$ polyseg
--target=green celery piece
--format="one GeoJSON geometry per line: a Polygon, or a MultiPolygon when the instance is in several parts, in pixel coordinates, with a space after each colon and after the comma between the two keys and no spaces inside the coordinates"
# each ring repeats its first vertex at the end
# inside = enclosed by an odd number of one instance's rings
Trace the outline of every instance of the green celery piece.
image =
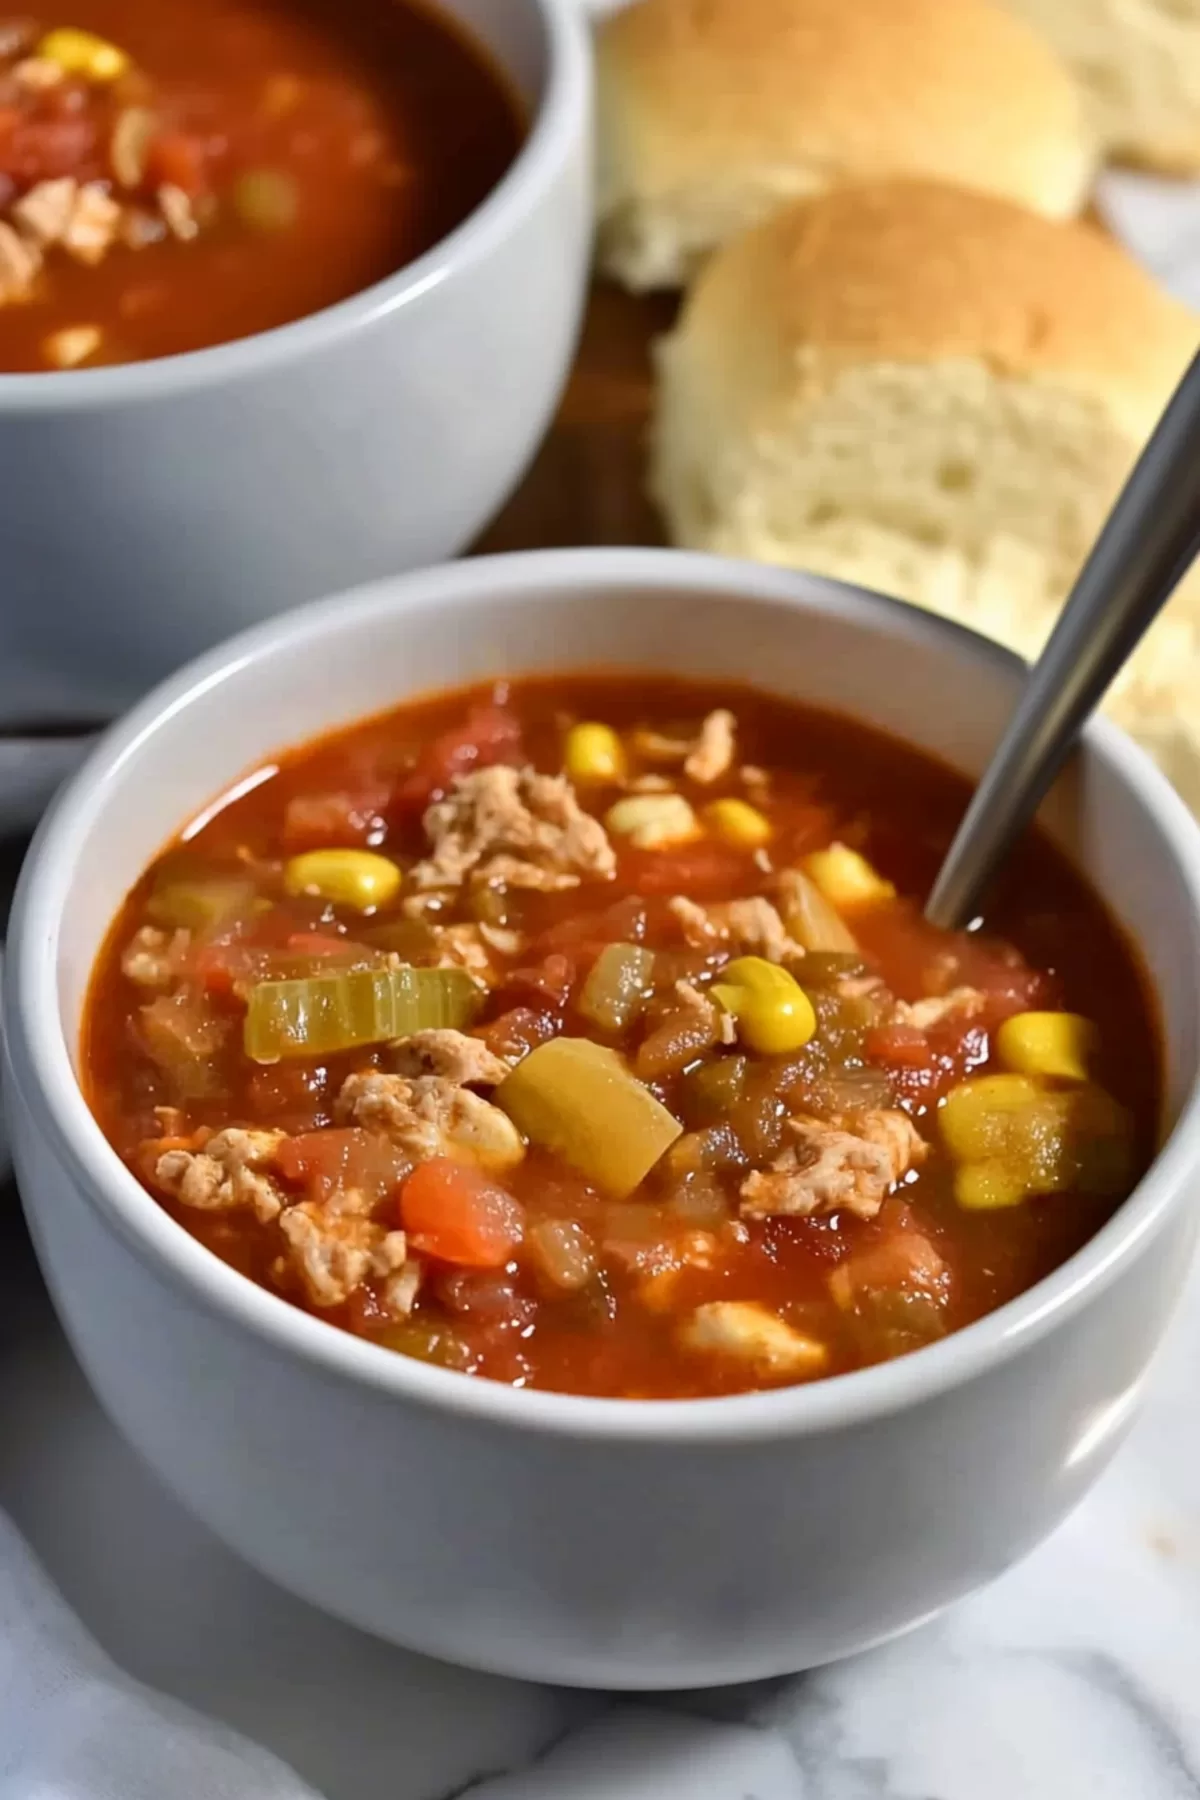
{"type": "Polygon", "coordinates": [[[403,966],[394,968],[346,970],[293,979],[260,981],[250,990],[244,1032],[244,1049],[250,1060],[264,1064],[295,1056],[318,1056],[403,1037],[424,1029],[464,1028],[473,1020],[481,1002],[480,990],[466,971],[457,968],[431,969],[403,966]]]}
{"type": "Polygon", "coordinates": [[[146,904],[146,915],[157,924],[177,929],[183,928],[198,932],[210,929],[235,914],[255,910],[256,890],[253,882],[235,875],[165,879],[156,882],[146,904]]]}
{"type": "Polygon", "coordinates": [[[625,943],[612,943],[604,948],[591,969],[579,1000],[579,1012],[605,1031],[616,1032],[624,1030],[641,1011],[650,988],[654,962],[653,953],[645,948],[625,943]]]}
{"type": "Polygon", "coordinates": [[[611,1049],[587,1039],[556,1037],[532,1050],[495,1091],[495,1100],[530,1141],[556,1154],[607,1195],[620,1200],[632,1193],[682,1131],[682,1126],[611,1049]]]}

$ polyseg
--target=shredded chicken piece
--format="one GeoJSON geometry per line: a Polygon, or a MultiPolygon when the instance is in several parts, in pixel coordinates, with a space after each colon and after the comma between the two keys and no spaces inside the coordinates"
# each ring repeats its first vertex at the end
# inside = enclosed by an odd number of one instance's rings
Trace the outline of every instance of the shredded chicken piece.
{"type": "Polygon", "coordinates": [[[47,336],[42,343],[42,349],[46,362],[59,369],[70,369],[78,366],[94,355],[101,345],[103,333],[97,325],[81,325],[64,328],[47,336]]]}
{"type": "Polygon", "coordinates": [[[423,892],[409,894],[404,896],[400,904],[400,909],[406,918],[426,921],[437,914],[451,904],[455,896],[451,891],[428,890],[423,892]]]}
{"type": "Polygon", "coordinates": [[[638,756],[651,761],[676,762],[681,763],[693,748],[693,740],[669,736],[647,728],[639,727],[632,734],[633,749],[638,756]]]}
{"type": "Polygon", "coordinates": [[[896,1002],[893,1014],[893,1022],[926,1030],[950,1018],[969,1018],[983,1012],[987,998],[980,990],[967,986],[960,986],[941,996],[926,998],[914,1003],[896,1002]]]}
{"type": "Polygon", "coordinates": [[[847,1210],[864,1219],[874,1218],[887,1195],[908,1171],[923,1161],[928,1150],[906,1114],[898,1110],[873,1110],[859,1116],[854,1130],[806,1116],[792,1117],[786,1124],[793,1139],[768,1171],[751,1173],[741,1184],[741,1213],[748,1218],[777,1215],[808,1216],[847,1210]]]}
{"type": "Polygon", "coordinates": [[[198,1150],[170,1149],[159,1156],[154,1166],[154,1178],[163,1191],[190,1207],[209,1211],[251,1208],[262,1223],[278,1217],[286,1200],[269,1171],[284,1132],[227,1128],[208,1138],[198,1150]]]}
{"type": "Polygon", "coordinates": [[[675,984],[675,994],[690,1010],[706,1018],[714,1014],[720,1043],[730,1045],[737,1041],[736,1019],[723,1008],[718,1006],[701,990],[692,983],[684,979],[678,979],[675,984]]]}
{"type": "Polygon", "coordinates": [[[170,933],[152,926],[142,926],[122,952],[121,966],[123,974],[137,985],[152,989],[165,989],[170,987],[178,977],[191,940],[189,931],[182,929],[170,933]]]}
{"type": "Polygon", "coordinates": [[[434,943],[434,967],[459,967],[471,974],[481,986],[488,986],[496,974],[482,926],[469,921],[442,926],[430,926],[434,943]]]}
{"type": "Polygon", "coordinates": [[[387,1309],[395,1318],[406,1318],[411,1314],[424,1277],[424,1269],[420,1262],[410,1257],[400,1270],[388,1276],[384,1284],[382,1298],[387,1309]]]}
{"type": "Polygon", "coordinates": [[[121,243],[130,249],[139,250],[162,241],[166,234],[165,222],[161,216],[142,207],[126,205],[123,209],[118,232],[121,243]]]}
{"type": "Polygon", "coordinates": [[[390,1048],[390,1060],[394,1072],[408,1077],[437,1076],[458,1084],[498,1085],[510,1071],[510,1065],[492,1052],[481,1040],[453,1029],[426,1029],[395,1042],[390,1048]]]}
{"type": "Polygon", "coordinates": [[[41,266],[42,258],[37,246],[26,239],[7,222],[0,221],[0,305],[17,302],[28,299],[41,266]]]}
{"type": "Polygon", "coordinates": [[[35,183],[11,208],[13,218],[26,236],[41,248],[60,243],[69,226],[76,206],[80,186],[75,178],[67,176],[35,183]]]}
{"type": "Polygon", "coordinates": [[[777,910],[771,903],[760,897],[734,900],[715,908],[713,914],[721,928],[741,953],[758,955],[769,961],[779,963],[804,957],[804,948],[789,935],[777,910]]]}
{"type": "Polygon", "coordinates": [[[21,232],[27,253],[39,256],[41,252],[58,244],[81,263],[94,264],[102,260],[118,235],[122,210],[101,182],[80,184],[71,176],[36,183],[12,208],[12,216],[21,232]]]}
{"type": "Polygon", "coordinates": [[[183,242],[196,237],[200,229],[194,213],[191,199],[183,189],[172,183],[164,183],[156,191],[156,197],[160,211],[172,235],[183,242]]]}
{"type": "Polygon", "coordinates": [[[615,856],[602,823],[581,809],[567,779],[497,764],[458,779],[453,794],[428,808],[423,823],[434,848],[432,855],[412,869],[410,880],[417,889],[456,886],[468,879],[553,891],[578,885],[581,876],[610,877],[615,870],[615,856]]]}
{"type": "Polygon", "coordinates": [[[858,1000],[872,998],[881,1000],[888,996],[888,991],[882,977],[873,973],[841,976],[833,983],[834,991],[840,1000],[858,1000]]]}
{"type": "Polygon", "coordinates": [[[11,72],[13,80],[20,86],[32,92],[43,92],[60,85],[64,78],[64,71],[61,65],[48,57],[31,56],[23,59],[14,66],[11,72]]]}
{"type": "Polygon", "coordinates": [[[643,728],[634,731],[632,739],[635,752],[647,760],[682,763],[684,774],[699,783],[709,784],[727,773],[735,760],[736,716],[724,709],[717,709],[706,716],[696,737],[692,739],[673,737],[643,728]]]}
{"type": "Polygon", "coordinates": [[[451,1080],[437,1075],[411,1078],[371,1071],[348,1077],[341,1090],[337,1105],[338,1119],[381,1132],[416,1162],[444,1155],[465,1155],[493,1172],[513,1167],[524,1157],[524,1143],[512,1122],[499,1108],[451,1080]]]}
{"type": "Polygon", "coordinates": [[[685,896],[674,896],[669,902],[669,910],[680,924],[686,941],[693,949],[710,949],[721,945],[724,935],[715,920],[705,908],[685,896]]]}
{"type": "Polygon", "coordinates": [[[796,1378],[821,1374],[828,1361],[828,1349],[822,1342],[796,1330],[762,1305],[750,1302],[722,1301],[699,1306],[682,1329],[681,1337],[685,1347],[710,1354],[733,1356],[751,1363],[764,1376],[796,1378]]]}
{"type": "MultiPolygon", "coordinates": [[[[405,1232],[388,1229],[366,1217],[334,1212],[315,1202],[303,1202],[286,1209],[279,1218],[280,1228],[288,1246],[291,1262],[299,1274],[312,1305],[331,1308],[345,1303],[356,1289],[370,1276],[390,1277],[404,1269],[407,1252],[405,1232]]],[[[411,1310],[411,1298],[405,1310],[411,1310]]]]}
{"type": "Polygon", "coordinates": [[[70,216],[58,239],[64,249],[78,261],[90,265],[99,264],[117,238],[121,216],[121,208],[101,183],[87,183],[79,187],[70,216]]]}
{"type": "Polygon", "coordinates": [[[684,763],[684,773],[691,779],[702,784],[712,783],[728,772],[734,760],[736,720],[732,712],[719,708],[707,715],[702,724],[699,736],[689,752],[684,763]]]}
{"type": "Polygon", "coordinates": [[[761,897],[734,900],[705,908],[683,896],[674,896],[669,903],[669,909],[681,925],[685,939],[693,948],[709,950],[728,946],[734,954],[754,954],[776,963],[803,958],[805,951],[788,933],[776,908],[761,897]]]}
{"type": "Polygon", "coordinates": [[[514,928],[492,924],[485,921],[478,925],[479,935],[488,948],[503,956],[514,957],[520,954],[524,946],[524,940],[522,934],[514,928]]]}

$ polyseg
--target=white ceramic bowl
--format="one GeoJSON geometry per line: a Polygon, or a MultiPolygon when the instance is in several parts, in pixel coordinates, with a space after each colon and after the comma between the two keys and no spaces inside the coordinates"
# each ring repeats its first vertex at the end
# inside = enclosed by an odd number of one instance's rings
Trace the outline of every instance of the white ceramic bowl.
{"type": "Polygon", "coordinates": [[[512,168],[473,214],[423,257],[358,296],[282,328],[196,353],[117,368],[0,377],[0,468],[3,472],[0,716],[9,724],[34,718],[109,717],[196,653],[283,607],[458,553],[501,503],[534,453],[560,394],[577,336],[591,250],[591,43],[574,0],[430,0],[486,43],[527,103],[532,129],[512,168]]]}
{"type": "Polygon", "coordinates": [[[18,1176],[39,1254],[66,1329],[100,1397],[129,1438],[200,1517],[262,1570],[325,1608],[395,1641],[462,1663],[557,1682],[652,1688],[736,1681],[817,1664],[901,1631],[994,1575],[1049,1531],[1096,1477],[1121,1437],[1184,1272],[1195,1231],[1200,1119],[1196,997],[1200,989],[1200,832],[1166,783],[1125,737],[1101,723],[1046,810],[1050,828],[1084,865],[1142,946],[1163,1013],[1171,1138],[1137,1192],[1080,1255],[1022,1298],[944,1342],[901,1361],[809,1387],[691,1403],[628,1403],[513,1390],[397,1357],[327,1326],[241,1278],[180,1229],[119,1163],[87,1111],[74,1077],[83,990],[107,924],[142,866],[191,813],[275,748],[435,686],[496,673],[605,663],[734,676],[861,715],[971,772],[981,768],[1016,692],[1018,663],[944,621],[826,581],[666,552],[560,552],[466,563],[394,581],[278,619],[184,671],[123,721],[55,805],[28,858],[14,916],[5,981],[10,1119],[18,1176]]]}

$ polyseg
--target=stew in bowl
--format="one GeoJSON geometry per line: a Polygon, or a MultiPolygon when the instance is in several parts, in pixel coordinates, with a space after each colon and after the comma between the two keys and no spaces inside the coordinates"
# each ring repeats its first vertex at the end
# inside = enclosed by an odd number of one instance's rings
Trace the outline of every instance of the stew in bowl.
{"type": "Polygon", "coordinates": [[[95,1115],[129,1165],[186,1228],[245,1275],[323,1318],[389,1349],[510,1384],[626,1398],[683,1398],[828,1377],[922,1347],[1015,1297],[1067,1258],[1107,1219],[1150,1162],[1159,1096],[1156,1031],[1136,957],[1099,900],[1044,839],[1034,838],[971,933],[939,932],[922,921],[919,901],[968,788],[946,769],[863,725],[728,683],[690,683],[633,673],[512,679],[426,699],[270,760],[206,810],[138,882],[112,932],[90,996],[82,1060],[95,1115]]]}
{"type": "Polygon", "coordinates": [[[429,249],[476,208],[516,158],[523,136],[521,109],[503,74],[450,16],[414,0],[335,6],[323,0],[81,0],[66,23],[49,15],[0,21],[0,370],[12,372],[99,366],[196,350],[286,324],[373,285],[429,249]]]}

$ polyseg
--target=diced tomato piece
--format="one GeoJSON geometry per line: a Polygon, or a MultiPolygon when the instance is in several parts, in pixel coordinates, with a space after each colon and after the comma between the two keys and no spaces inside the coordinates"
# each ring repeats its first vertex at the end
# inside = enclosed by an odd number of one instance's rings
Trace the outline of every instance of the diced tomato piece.
{"type": "Polygon", "coordinates": [[[82,178],[88,174],[97,146],[95,123],[85,111],[41,111],[31,114],[12,109],[2,109],[0,113],[0,172],[21,187],[28,187],[41,181],[73,175],[82,178]]]}
{"type": "Polygon", "coordinates": [[[840,1289],[843,1305],[857,1292],[893,1291],[904,1294],[923,1294],[944,1304],[949,1295],[948,1269],[931,1238],[921,1231],[910,1210],[902,1204],[888,1203],[864,1243],[840,1266],[835,1293],[840,1289]]]}
{"type": "Polygon", "coordinates": [[[303,1135],[312,1132],[328,1119],[331,1105],[330,1076],[326,1066],[298,1061],[293,1063],[283,1062],[254,1069],[246,1086],[249,1115],[265,1127],[281,1129],[303,1135]]]}
{"type": "Polygon", "coordinates": [[[538,1045],[556,1035],[560,1027],[558,1021],[548,1013],[529,1007],[518,1006],[506,1011],[481,1029],[480,1035],[493,1053],[508,1060],[517,1061],[538,1045]]]}
{"type": "Polygon", "coordinates": [[[237,941],[202,943],[189,955],[190,973],[203,989],[210,994],[232,996],[240,982],[253,978],[262,954],[237,941]]]}
{"type": "Polygon", "coordinates": [[[338,791],[295,796],[287,803],[282,830],[282,845],[287,852],[297,852],[311,849],[358,847],[369,841],[379,843],[386,831],[385,814],[390,798],[390,789],[378,784],[351,791],[338,791]]]}
{"type": "Polygon", "coordinates": [[[867,1061],[898,1068],[933,1068],[936,1059],[927,1034],[915,1026],[897,1024],[876,1027],[868,1033],[865,1048],[867,1061]]]}
{"type": "Polygon", "coordinates": [[[160,132],[149,145],[146,160],[146,184],[151,187],[167,184],[177,187],[192,198],[202,193],[207,185],[204,146],[196,138],[179,131],[160,132]]]}
{"type": "Polygon", "coordinates": [[[518,1292],[512,1276],[498,1272],[483,1272],[459,1268],[442,1272],[435,1276],[432,1286],[437,1299],[448,1310],[503,1330],[530,1324],[536,1315],[536,1303],[529,1297],[518,1292]]]}
{"type": "Polygon", "coordinates": [[[602,909],[573,914],[548,927],[537,939],[537,949],[545,953],[562,952],[581,963],[590,964],[608,944],[620,942],[640,943],[645,940],[649,907],[635,894],[602,909]]]}
{"type": "Polygon", "coordinates": [[[455,778],[478,768],[516,760],[520,752],[521,728],[518,719],[503,707],[489,705],[472,708],[463,724],[440,735],[424,748],[416,768],[398,785],[394,804],[403,814],[419,811],[448,789],[455,778]]]}
{"type": "Polygon", "coordinates": [[[321,932],[297,931],[288,936],[286,948],[289,953],[319,959],[345,960],[359,954],[362,949],[344,936],[321,932]]]}
{"type": "Polygon", "coordinates": [[[753,873],[753,864],[747,851],[717,842],[701,841],[655,851],[625,850],[622,855],[623,873],[637,889],[646,894],[683,894],[696,899],[729,897],[732,893],[745,892],[747,872],[753,873]]]}
{"type": "Polygon", "coordinates": [[[417,1166],[401,1189],[401,1218],[414,1250],[464,1267],[501,1267],[511,1258],[523,1237],[524,1213],[519,1201],[473,1165],[440,1156],[417,1166]]]}
{"type": "Polygon", "coordinates": [[[412,1167],[398,1148],[380,1136],[355,1127],[313,1131],[284,1140],[276,1156],[282,1178],[294,1184],[306,1183],[314,1200],[325,1201],[335,1193],[356,1190],[372,1205],[385,1198],[412,1167]]]}
{"type": "Polygon", "coordinates": [[[577,974],[576,964],[570,957],[556,952],[546,956],[541,963],[508,971],[497,991],[502,1000],[530,1003],[534,1008],[560,1010],[567,1005],[577,974]]]}
{"type": "Polygon", "coordinates": [[[1059,1002],[1058,984],[1052,975],[1031,968],[1018,959],[994,953],[981,956],[979,964],[971,970],[971,983],[985,993],[988,1001],[986,1017],[993,1028],[1008,1017],[1023,1011],[1053,1009],[1059,1002]]]}

